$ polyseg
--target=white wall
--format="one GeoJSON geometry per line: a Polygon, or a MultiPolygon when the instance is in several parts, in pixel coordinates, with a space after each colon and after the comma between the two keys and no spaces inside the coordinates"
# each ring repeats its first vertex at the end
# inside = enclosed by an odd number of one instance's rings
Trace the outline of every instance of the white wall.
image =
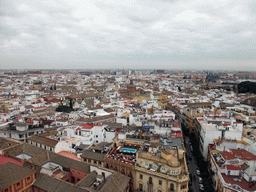
{"type": "Polygon", "coordinates": [[[116,123],[122,123],[123,126],[127,126],[127,119],[121,118],[116,118],[116,123]]]}
{"type": "Polygon", "coordinates": [[[105,178],[106,178],[111,175],[113,174],[113,173],[104,169],[102,169],[98,167],[90,166],[90,172],[96,171],[98,174],[98,175],[102,175],[102,172],[106,173],[105,174],[105,178]]]}
{"type": "Polygon", "coordinates": [[[106,138],[104,138],[105,143],[106,142],[110,142],[109,143],[113,141],[111,140],[115,137],[116,133],[117,132],[105,132],[106,138]]]}
{"type": "Polygon", "coordinates": [[[201,151],[205,161],[206,159],[207,161],[208,149],[208,145],[213,143],[214,139],[222,138],[221,137],[221,133],[222,135],[221,131],[217,130],[208,130],[204,133],[206,134],[201,134],[201,138],[202,137],[204,142],[203,143],[203,151],[201,151]]]}
{"type": "Polygon", "coordinates": [[[72,148],[71,144],[67,143],[69,142],[63,141],[59,141],[55,147],[55,153],[57,153],[62,151],[71,152],[69,153],[74,153],[76,152],[75,149],[72,148]]]}

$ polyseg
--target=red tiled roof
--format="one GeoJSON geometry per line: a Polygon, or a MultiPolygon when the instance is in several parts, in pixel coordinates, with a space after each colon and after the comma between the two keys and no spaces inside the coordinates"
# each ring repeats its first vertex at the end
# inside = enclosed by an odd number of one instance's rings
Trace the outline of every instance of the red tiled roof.
{"type": "Polygon", "coordinates": [[[180,127],[180,123],[176,121],[174,123],[174,127],[180,127]]]}
{"type": "Polygon", "coordinates": [[[47,106],[41,106],[39,107],[35,107],[35,109],[45,108],[47,106]]]}
{"type": "Polygon", "coordinates": [[[231,124],[227,123],[224,123],[221,125],[225,126],[229,126],[231,124]]]}
{"type": "Polygon", "coordinates": [[[238,158],[233,154],[227,151],[224,151],[220,153],[225,160],[230,160],[238,158]]]}
{"type": "Polygon", "coordinates": [[[231,149],[231,152],[237,156],[241,156],[241,158],[239,158],[239,159],[247,161],[250,160],[254,160],[254,161],[256,160],[256,156],[251,153],[248,151],[244,149],[231,149]]]}
{"type": "Polygon", "coordinates": [[[247,191],[255,191],[256,189],[256,185],[253,184],[253,182],[248,182],[243,178],[242,177],[241,181],[236,180],[238,181],[233,180],[236,178],[238,179],[241,177],[237,176],[227,176],[227,175],[223,173],[221,174],[225,182],[225,183],[233,185],[237,185],[241,187],[243,189],[247,191]]]}
{"type": "Polygon", "coordinates": [[[92,124],[83,124],[79,126],[80,128],[85,129],[91,129],[95,126],[92,124]]]}
{"type": "Polygon", "coordinates": [[[226,165],[226,168],[229,170],[241,170],[241,166],[230,165],[226,165]]]}
{"type": "Polygon", "coordinates": [[[164,117],[159,117],[162,118],[173,118],[173,116],[162,116],[164,117]]]}
{"type": "Polygon", "coordinates": [[[6,156],[0,154],[0,165],[4,164],[8,162],[11,162],[20,166],[21,166],[25,163],[24,162],[16,160],[16,159],[10,157],[6,157],[6,156]]]}
{"type": "Polygon", "coordinates": [[[62,151],[57,154],[59,154],[66,157],[76,160],[81,161],[81,158],[78,158],[75,154],[64,151],[62,151]]]}
{"type": "Polygon", "coordinates": [[[240,159],[245,161],[254,160],[254,161],[256,160],[256,156],[249,152],[244,149],[230,149],[230,152],[226,151],[220,153],[225,160],[240,159]]]}

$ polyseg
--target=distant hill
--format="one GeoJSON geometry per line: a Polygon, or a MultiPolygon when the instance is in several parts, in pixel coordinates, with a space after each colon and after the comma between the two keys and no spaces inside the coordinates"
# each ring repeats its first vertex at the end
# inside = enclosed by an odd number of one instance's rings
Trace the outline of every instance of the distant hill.
{"type": "Polygon", "coordinates": [[[248,93],[246,92],[255,93],[256,95],[256,83],[254,82],[246,81],[244,82],[240,82],[242,83],[238,84],[238,93],[248,93]]]}

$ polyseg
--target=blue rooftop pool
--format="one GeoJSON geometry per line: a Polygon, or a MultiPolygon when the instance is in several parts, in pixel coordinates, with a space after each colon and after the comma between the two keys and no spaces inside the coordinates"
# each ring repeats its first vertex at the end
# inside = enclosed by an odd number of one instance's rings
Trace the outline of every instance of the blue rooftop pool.
{"type": "Polygon", "coordinates": [[[138,150],[135,149],[123,148],[122,149],[121,151],[123,152],[134,153],[138,150]]]}

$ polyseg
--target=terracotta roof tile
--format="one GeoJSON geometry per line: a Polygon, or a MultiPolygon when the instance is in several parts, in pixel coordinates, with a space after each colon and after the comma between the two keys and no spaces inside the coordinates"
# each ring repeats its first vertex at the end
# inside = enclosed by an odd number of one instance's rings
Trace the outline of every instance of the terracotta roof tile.
{"type": "Polygon", "coordinates": [[[36,172],[35,171],[31,169],[19,166],[19,165],[9,162],[2,165],[0,165],[0,190],[4,189],[8,186],[9,186],[14,183],[22,179],[27,177],[32,174],[36,172]]]}
{"type": "Polygon", "coordinates": [[[0,154],[0,165],[10,162],[11,162],[20,166],[21,166],[25,163],[24,162],[16,160],[16,159],[9,157],[4,156],[0,154]]]}
{"type": "Polygon", "coordinates": [[[256,185],[254,184],[252,183],[254,182],[248,182],[244,179],[243,178],[240,180],[239,181],[240,177],[234,176],[227,176],[227,175],[223,173],[221,174],[223,178],[225,181],[225,183],[230,184],[235,186],[236,185],[237,185],[243,189],[247,191],[255,191],[256,189],[256,185]]]}
{"type": "Polygon", "coordinates": [[[123,192],[127,188],[129,184],[130,178],[117,172],[116,172],[112,175],[108,177],[106,182],[102,187],[100,190],[102,192],[123,192]]]}
{"type": "Polygon", "coordinates": [[[35,136],[33,136],[27,139],[38,143],[39,143],[43,144],[47,146],[51,146],[55,147],[57,145],[58,141],[53,139],[48,138],[41,136],[33,135],[35,136]]]}

